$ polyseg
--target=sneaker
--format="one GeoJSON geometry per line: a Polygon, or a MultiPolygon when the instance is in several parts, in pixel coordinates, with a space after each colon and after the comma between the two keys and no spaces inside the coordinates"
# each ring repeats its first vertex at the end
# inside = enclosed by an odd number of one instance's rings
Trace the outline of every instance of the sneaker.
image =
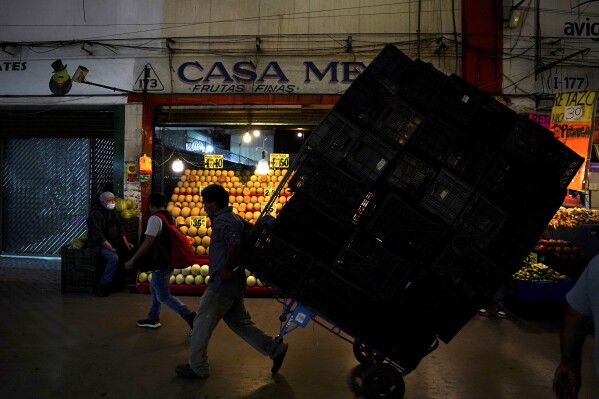
{"type": "Polygon", "coordinates": [[[502,318],[508,318],[508,316],[505,311],[500,310],[496,312],[497,317],[502,318]]]}
{"type": "Polygon", "coordinates": [[[110,291],[110,290],[109,286],[103,285],[98,285],[97,296],[100,297],[106,297],[109,295],[110,291]]]}
{"type": "Polygon", "coordinates": [[[188,316],[184,318],[185,320],[188,324],[190,328],[189,332],[189,336],[193,335],[192,334],[193,328],[193,322],[196,315],[196,312],[191,312],[188,316]]]}
{"type": "Polygon", "coordinates": [[[205,375],[199,375],[195,373],[188,363],[185,364],[176,366],[175,371],[178,376],[182,378],[189,379],[205,379],[209,377],[209,374],[205,375]]]}
{"type": "Polygon", "coordinates": [[[138,320],[137,325],[138,327],[145,328],[156,329],[161,327],[161,323],[160,323],[159,319],[152,320],[148,319],[143,319],[145,320],[138,320]]]}
{"type": "Polygon", "coordinates": [[[271,369],[272,376],[273,375],[274,375],[278,372],[282,365],[287,351],[288,349],[288,345],[287,343],[283,343],[284,347],[281,353],[272,359],[273,361],[273,365],[271,369]]]}
{"type": "Polygon", "coordinates": [[[488,315],[488,311],[484,308],[482,308],[478,310],[478,314],[482,316],[486,316],[488,315]]]}

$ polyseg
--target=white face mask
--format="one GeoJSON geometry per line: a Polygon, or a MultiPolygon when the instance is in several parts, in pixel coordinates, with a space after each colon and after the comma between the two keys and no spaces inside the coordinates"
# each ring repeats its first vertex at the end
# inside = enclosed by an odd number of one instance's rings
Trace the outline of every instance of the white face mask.
{"type": "Polygon", "coordinates": [[[105,205],[106,209],[111,210],[113,210],[115,208],[115,204],[114,203],[110,203],[105,205]]]}

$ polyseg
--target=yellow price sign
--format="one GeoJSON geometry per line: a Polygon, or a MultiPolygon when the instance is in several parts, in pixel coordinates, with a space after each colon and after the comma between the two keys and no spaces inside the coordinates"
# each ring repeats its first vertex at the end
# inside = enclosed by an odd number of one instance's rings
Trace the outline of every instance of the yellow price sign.
{"type": "Polygon", "coordinates": [[[207,169],[222,169],[223,167],[224,162],[223,158],[223,154],[205,154],[204,157],[204,168],[207,169]]]}
{"type": "Polygon", "coordinates": [[[271,153],[270,156],[270,167],[273,168],[288,168],[289,166],[289,154],[277,153],[271,153]]]}
{"type": "MultiPolygon", "coordinates": [[[[275,216],[276,216],[275,210],[272,205],[268,209],[267,214],[269,214],[275,216]]],[[[268,202],[262,202],[260,203],[261,207],[261,213],[265,213],[264,212],[265,209],[268,204],[268,202]]]]}
{"type": "Polygon", "coordinates": [[[271,186],[266,186],[263,191],[263,195],[266,197],[268,197],[272,196],[275,191],[276,188],[271,186]]]}
{"type": "Polygon", "coordinates": [[[203,227],[207,227],[207,217],[205,216],[191,216],[190,219],[190,227],[194,227],[198,228],[203,227]]]}
{"type": "Polygon", "coordinates": [[[538,260],[537,253],[533,252],[530,252],[528,256],[525,260],[526,262],[534,264],[534,263],[538,263],[538,260]]]}

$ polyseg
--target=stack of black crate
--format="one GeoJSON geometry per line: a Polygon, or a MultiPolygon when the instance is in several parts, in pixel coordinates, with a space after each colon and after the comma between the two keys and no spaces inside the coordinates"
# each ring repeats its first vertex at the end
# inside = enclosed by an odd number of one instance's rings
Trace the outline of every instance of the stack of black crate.
{"type": "Polygon", "coordinates": [[[289,186],[295,194],[281,211],[272,231],[260,230],[253,239],[255,260],[250,267],[259,276],[338,325],[363,342],[409,370],[415,367],[437,336],[447,343],[520,265],[563,200],[568,184],[582,163],[582,159],[552,136],[551,132],[520,116],[456,75],[447,76],[421,60],[412,60],[390,43],[347,90],[329,114],[312,133],[298,157],[289,186]],[[397,330],[391,327],[398,322],[406,327],[397,330]]]}

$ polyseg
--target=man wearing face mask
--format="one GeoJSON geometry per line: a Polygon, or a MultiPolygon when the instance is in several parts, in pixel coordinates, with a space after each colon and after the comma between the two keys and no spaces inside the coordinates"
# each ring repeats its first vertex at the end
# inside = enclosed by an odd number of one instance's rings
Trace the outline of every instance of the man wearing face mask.
{"type": "Polygon", "coordinates": [[[104,272],[101,277],[97,295],[103,297],[108,296],[113,279],[119,263],[119,258],[118,251],[123,250],[129,250],[133,248],[133,244],[129,243],[123,232],[120,219],[114,209],[116,203],[114,193],[107,191],[99,195],[99,203],[92,207],[87,219],[88,239],[88,249],[101,255],[106,261],[104,272]]]}

